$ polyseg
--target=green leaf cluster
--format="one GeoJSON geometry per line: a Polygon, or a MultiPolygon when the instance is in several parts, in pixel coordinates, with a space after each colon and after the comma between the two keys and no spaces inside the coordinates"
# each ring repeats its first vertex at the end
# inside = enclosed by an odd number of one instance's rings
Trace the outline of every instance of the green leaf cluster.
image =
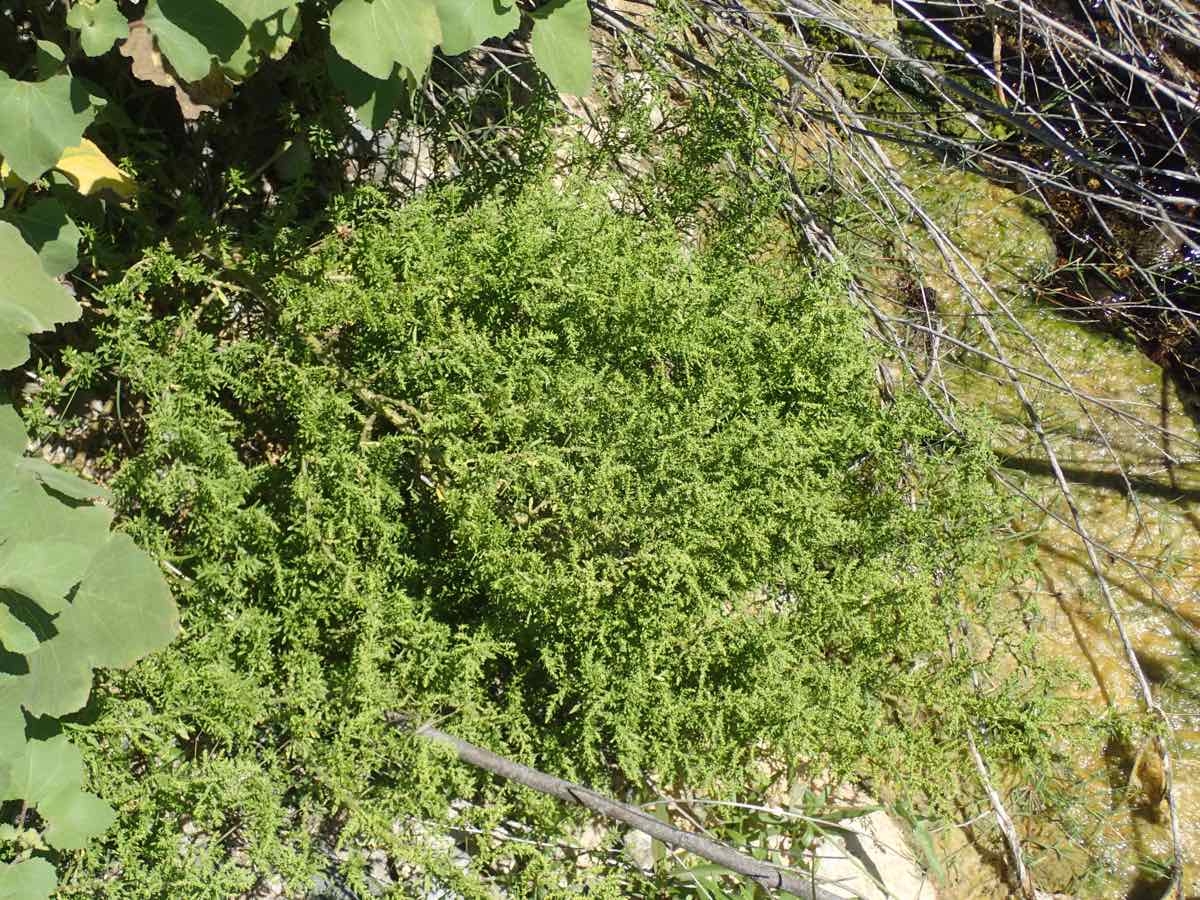
{"type": "MultiPolygon", "coordinates": [[[[32,900],[49,896],[57,882],[53,865],[34,853],[77,850],[112,824],[115,813],[103,799],[85,790],[83,757],[54,720],[76,712],[87,704],[95,668],[127,666],[170,641],[178,628],[175,606],[156,564],[124,534],[111,532],[113,513],[109,507],[88,502],[108,494],[104,489],[25,454],[27,439],[20,417],[9,404],[0,404],[0,803],[19,800],[21,828],[0,827],[0,895],[32,900]]],[[[0,290],[0,370],[20,366],[30,356],[29,336],[80,318],[81,307],[55,278],[74,268],[81,233],[57,198],[42,195],[20,208],[26,192],[23,184],[0,221],[0,267],[6,275],[0,290]]],[[[80,81],[65,73],[42,72],[40,81],[17,81],[0,71],[0,151],[7,171],[30,183],[61,162],[64,150],[81,143],[83,130],[94,118],[94,99],[80,81]]],[[[103,23],[75,16],[80,28],[103,30],[103,23]]],[[[85,46],[97,47],[104,37],[88,30],[85,46]]]]}
{"type": "MultiPolygon", "coordinates": [[[[112,510],[87,501],[107,494],[102,488],[25,455],[27,439],[21,420],[10,405],[0,405],[0,802],[20,801],[39,823],[21,831],[6,826],[0,833],[0,845],[18,844],[0,867],[0,895],[32,900],[49,895],[57,884],[52,864],[31,854],[37,849],[75,850],[113,823],[114,811],[96,795],[83,790],[84,772],[81,753],[64,734],[45,734],[45,723],[79,710],[87,703],[95,667],[125,667],[171,640],[177,627],[175,607],[156,565],[127,535],[111,532],[112,510]],[[43,721],[36,735],[29,728],[36,717],[43,721]]],[[[20,366],[29,356],[28,336],[80,318],[80,306],[53,278],[73,268],[80,233],[57,199],[41,198],[0,224],[0,265],[6,276],[0,291],[0,370],[20,366]]],[[[88,116],[87,108],[74,118],[55,117],[55,102],[74,93],[79,84],[60,74],[35,83],[16,82],[0,74],[0,121],[21,126],[20,133],[5,129],[0,148],[16,173],[34,180],[57,161],[61,143],[77,143],[88,116]]]]}
{"type": "MultiPolygon", "coordinates": [[[[0,466],[7,472],[0,480],[0,717],[0,802],[19,801],[32,817],[29,828],[0,835],[1,880],[26,898],[49,894],[55,883],[52,866],[31,854],[76,849],[112,822],[112,809],[84,788],[80,754],[54,722],[86,705],[95,669],[124,667],[170,640],[176,629],[175,608],[156,565],[125,535],[111,533],[112,512],[89,502],[100,489],[24,456],[25,434],[12,408],[0,405],[0,466]]],[[[80,56],[102,57],[130,35],[130,25],[115,0],[82,0],[62,6],[63,36],[74,35],[78,42],[38,40],[33,78],[14,67],[0,73],[0,177],[8,194],[0,194],[0,266],[7,276],[0,290],[0,370],[16,367],[29,357],[28,337],[80,318],[81,307],[56,279],[74,268],[83,233],[64,208],[58,168],[74,178],[81,193],[90,194],[122,175],[84,135],[104,103],[99,88],[71,73],[80,56]]],[[[383,118],[429,67],[435,46],[450,55],[465,52],[488,38],[509,34],[521,23],[517,7],[470,0],[342,0],[329,14],[331,45],[338,55],[334,74],[355,103],[383,118]]],[[[158,82],[242,81],[264,62],[286,54],[301,26],[301,4],[282,0],[148,0],[142,20],[167,65],[158,82]]],[[[551,27],[576,44],[573,70],[560,58],[546,71],[566,89],[591,89],[587,7],[570,35],[553,11],[541,11],[535,35],[551,27]]],[[[539,37],[535,58],[545,55],[545,40],[539,37]]],[[[43,26],[59,13],[56,9],[37,21],[43,26]]]]}
{"type": "MultiPolygon", "coordinates": [[[[82,856],[69,884],[84,895],[117,866],[124,896],[231,897],[280,872],[297,893],[321,866],[322,834],[349,848],[380,847],[434,881],[473,893],[500,873],[519,892],[586,882],[629,896],[628,873],[575,871],[535,848],[479,842],[465,874],[432,847],[420,821],[447,821],[485,832],[514,816],[551,835],[563,825],[558,807],[466,772],[383,720],[388,709],[436,719],[465,738],[604,789],[649,777],[698,787],[746,783],[764,755],[931,789],[960,768],[962,730],[981,721],[999,736],[988,752],[1014,759],[1042,752],[1049,716],[1040,687],[992,669],[996,689],[981,698],[971,686],[972,666],[946,651],[947,630],[986,615],[1002,507],[986,480],[990,459],[978,434],[952,434],[914,398],[880,401],[860,320],[841,300],[842,274],[750,259],[731,239],[685,245],[669,222],[614,213],[603,187],[542,183],[470,204],[456,188],[434,191],[398,211],[370,192],[341,202],[336,231],[274,275],[221,272],[224,302],[214,302],[208,265],[157,250],[108,292],[96,350],[77,359],[97,387],[117,378],[140,409],[138,446],[113,483],[134,535],[181,568],[186,636],[126,674],[112,673],[86,748],[99,790],[129,811],[120,828],[82,856]],[[249,850],[239,861],[215,842],[222,835],[249,850]]],[[[353,853],[345,877],[366,878],[353,853]]]]}
{"type": "MultiPolygon", "coordinates": [[[[429,69],[435,48],[450,56],[466,52],[488,40],[508,36],[521,25],[521,10],[514,4],[496,0],[339,0],[328,12],[329,42],[338,55],[354,67],[358,81],[376,86],[372,92],[390,91],[389,82],[418,82],[429,69]]],[[[263,59],[284,53],[300,29],[302,16],[300,0],[149,0],[143,19],[169,63],[184,81],[199,82],[216,67],[234,80],[247,78],[263,59]]],[[[590,14],[585,0],[553,1],[534,10],[530,50],[537,64],[559,91],[581,95],[591,92],[590,14]]],[[[96,4],[77,14],[67,23],[81,29],[81,38],[97,50],[122,28],[105,2],[96,4]]]]}
{"type": "MultiPolygon", "coordinates": [[[[85,502],[106,493],[103,489],[24,454],[26,438],[22,422],[10,406],[0,406],[0,591],[0,645],[6,661],[0,675],[0,801],[18,800],[34,809],[43,826],[38,841],[58,850],[75,850],[113,823],[114,811],[100,798],[83,790],[83,757],[64,735],[33,737],[26,717],[60,717],[83,708],[89,696],[94,667],[127,667],[145,654],[166,644],[177,631],[176,609],[155,563],[135,546],[130,536],[110,531],[113,513],[106,507],[85,502]]],[[[29,879],[29,885],[44,883],[41,860],[19,859],[9,864],[9,877],[29,879]]],[[[41,894],[27,893],[23,897],[47,896],[54,883],[41,894]]]]}

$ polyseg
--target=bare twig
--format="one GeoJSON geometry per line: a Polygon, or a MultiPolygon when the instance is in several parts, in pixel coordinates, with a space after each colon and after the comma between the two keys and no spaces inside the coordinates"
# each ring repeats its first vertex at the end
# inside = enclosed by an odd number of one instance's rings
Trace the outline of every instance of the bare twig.
{"type": "Polygon", "coordinates": [[[403,713],[389,714],[390,724],[411,729],[414,734],[452,749],[459,760],[531,789],[586,808],[600,816],[624,824],[672,847],[686,851],[749,878],[765,889],[785,892],[810,900],[839,900],[839,896],[792,873],[744,854],[729,846],[703,836],[675,828],[634,807],[621,803],[585,787],[536,770],[500,756],[427,724],[414,725],[403,713]]]}

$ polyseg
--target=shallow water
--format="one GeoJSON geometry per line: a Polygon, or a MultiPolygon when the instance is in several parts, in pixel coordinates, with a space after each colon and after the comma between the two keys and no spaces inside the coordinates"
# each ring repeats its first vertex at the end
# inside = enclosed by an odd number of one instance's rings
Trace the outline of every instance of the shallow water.
{"type": "MultiPolygon", "coordinates": [[[[1194,427],[1171,390],[1163,390],[1160,370],[1131,346],[1061,321],[1045,308],[1025,308],[1016,316],[1069,378],[1072,388],[1095,399],[1082,402],[1046,386],[1030,387],[1031,399],[1044,421],[1084,525],[1094,541],[1108,549],[1098,557],[1141,668],[1174,727],[1175,791],[1189,884],[1195,881],[1200,835],[1192,814],[1200,805],[1200,567],[1200,477],[1194,427]]],[[[1000,374],[996,365],[979,372],[964,370],[957,376],[961,391],[1006,424],[999,447],[1012,480],[1047,511],[1028,503],[1015,524],[1037,548],[1037,582],[1027,587],[1043,616],[1042,652],[1066,659],[1090,677],[1076,697],[1099,717],[1108,706],[1129,712],[1141,708],[1132,672],[1082,542],[1069,525],[1072,516],[1036,439],[1022,426],[1024,414],[1012,393],[995,391],[988,376],[1000,374]]],[[[1122,883],[1133,888],[1149,879],[1137,867],[1142,860],[1169,861],[1171,848],[1165,804],[1150,804],[1132,772],[1143,741],[1131,745],[1113,741],[1073,751],[1082,786],[1107,813],[1094,822],[1113,870],[1109,896],[1119,896],[1122,883]]],[[[1013,361],[1030,371],[1051,374],[1035,353],[1012,349],[1013,361]]],[[[1053,881],[1065,879],[1071,866],[1050,864],[1043,875],[1053,881]]]]}
{"type": "MultiPolygon", "coordinates": [[[[945,385],[964,406],[985,410],[999,422],[995,447],[1006,467],[1006,477],[1030,497],[1013,525],[1036,550],[1036,576],[1011,599],[1015,602],[1034,600],[1041,617],[1040,653],[1068,663],[1085,676],[1075,694],[1081,714],[1099,719],[1108,708],[1134,713],[1141,708],[1130,667],[1082,543],[1070,525],[1072,517],[1043,449],[1001,364],[957,348],[955,341],[1003,354],[1016,367],[1071,488],[1084,527],[1104,549],[1099,560],[1140,665],[1173,726],[1174,789],[1185,861],[1185,884],[1192,892],[1200,874],[1200,828],[1193,815],[1200,802],[1200,434],[1171,388],[1164,388],[1160,369],[1130,344],[1065,318],[1046,301],[1021,295],[1020,287],[1053,265],[1055,247],[1026,200],[972,175],[907,165],[906,171],[928,209],[967,254],[959,272],[974,268],[997,292],[983,301],[998,338],[999,350],[982,334],[977,308],[966,302],[929,241],[914,224],[908,235],[921,260],[921,282],[938,293],[930,322],[943,333],[938,355],[945,385]]],[[[1172,860],[1166,805],[1146,798],[1154,789],[1156,756],[1144,730],[1130,741],[1102,740],[1071,749],[1083,819],[1073,837],[1052,818],[1027,817],[1018,821],[1035,879],[1046,890],[1074,889],[1102,896],[1159,897],[1160,865],[1172,860]],[[1098,852],[1104,866],[1080,878],[1098,852]]],[[[941,834],[949,879],[941,894],[950,897],[1009,896],[998,876],[999,863],[974,852],[969,828],[949,829],[941,834]]],[[[931,342],[914,331],[912,345],[927,354],[931,342]]]]}

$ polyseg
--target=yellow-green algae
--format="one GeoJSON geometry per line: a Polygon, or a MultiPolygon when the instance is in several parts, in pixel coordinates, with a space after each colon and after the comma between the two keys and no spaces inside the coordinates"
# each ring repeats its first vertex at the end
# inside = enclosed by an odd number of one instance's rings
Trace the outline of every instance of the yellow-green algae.
{"type": "MultiPolygon", "coordinates": [[[[1090,677],[1077,692],[1078,702],[1099,719],[1107,708],[1136,713],[1141,707],[1129,666],[1066,502],[1002,363],[956,347],[954,341],[977,347],[1019,369],[1026,394],[1042,423],[1069,483],[1081,518],[1092,539],[1111,551],[1098,556],[1143,671],[1174,726],[1175,785],[1188,883],[1199,874],[1200,830],[1189,824],[1192,810],[1200,809],[1200,642],[1200,450],[1196,429],[1159,369],[1130,342],[1072,320],[1043,300],[1023,294],[1021,289],[1054,263],[1054,245],[1029,201],[978,176],[928,167],[906,172],[922,180],[915,193],[997,295],[977,290],[999,342],[999,353],[983,335],[976,308],[966,301],[922,228],[905,229],[920,252],[920,281],[938,292],[937,324],[944,332],[942,366],[950,392],[965,406],[985,410],[999,422],[995,448],[1005,461],[1005,476],[1031,497],[1013,525],[1036,547],[1036,581],[1024,587],[1042,615],[1042,652],[1068,661],[1090,677]]],[[[1165,803],[1150,809],[1131,769],[1149,734],[1144,731],[1127,740],[1073,748],[1082,790],[1095,817],[1091,852],[1102,851],[1111,876],[1092,889],[1117,894],[1138,879],[1137,865],[1148,859],[1169,863],[1171,850],[1165,803]]],[[[1032,820],[1019,823],[1027,839],[1026,850],[1045,889],[1065,889],[1078,874],[1086,856],[1053,823],[1032,820]]],[[[991,871],[968,863],[950,866],[949,897],[1008,896],[991,871]]]]}

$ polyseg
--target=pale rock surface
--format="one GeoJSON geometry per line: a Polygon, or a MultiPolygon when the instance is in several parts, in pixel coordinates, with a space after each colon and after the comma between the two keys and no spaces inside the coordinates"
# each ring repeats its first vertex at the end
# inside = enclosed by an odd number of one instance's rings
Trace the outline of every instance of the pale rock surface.
{"type": "MultiPolygon", "coordinates": [[[[937,892],[898,824],[882,810],[841,822],[847,834],[834,834],[822,840],[816,847],[817,877],[826,889],[838,896],[866,900],[936,900],[937,892]]],[[[830,798],[853,806],[872,806],[875,800],[857,789],[842,787],[830,798]]]]}

